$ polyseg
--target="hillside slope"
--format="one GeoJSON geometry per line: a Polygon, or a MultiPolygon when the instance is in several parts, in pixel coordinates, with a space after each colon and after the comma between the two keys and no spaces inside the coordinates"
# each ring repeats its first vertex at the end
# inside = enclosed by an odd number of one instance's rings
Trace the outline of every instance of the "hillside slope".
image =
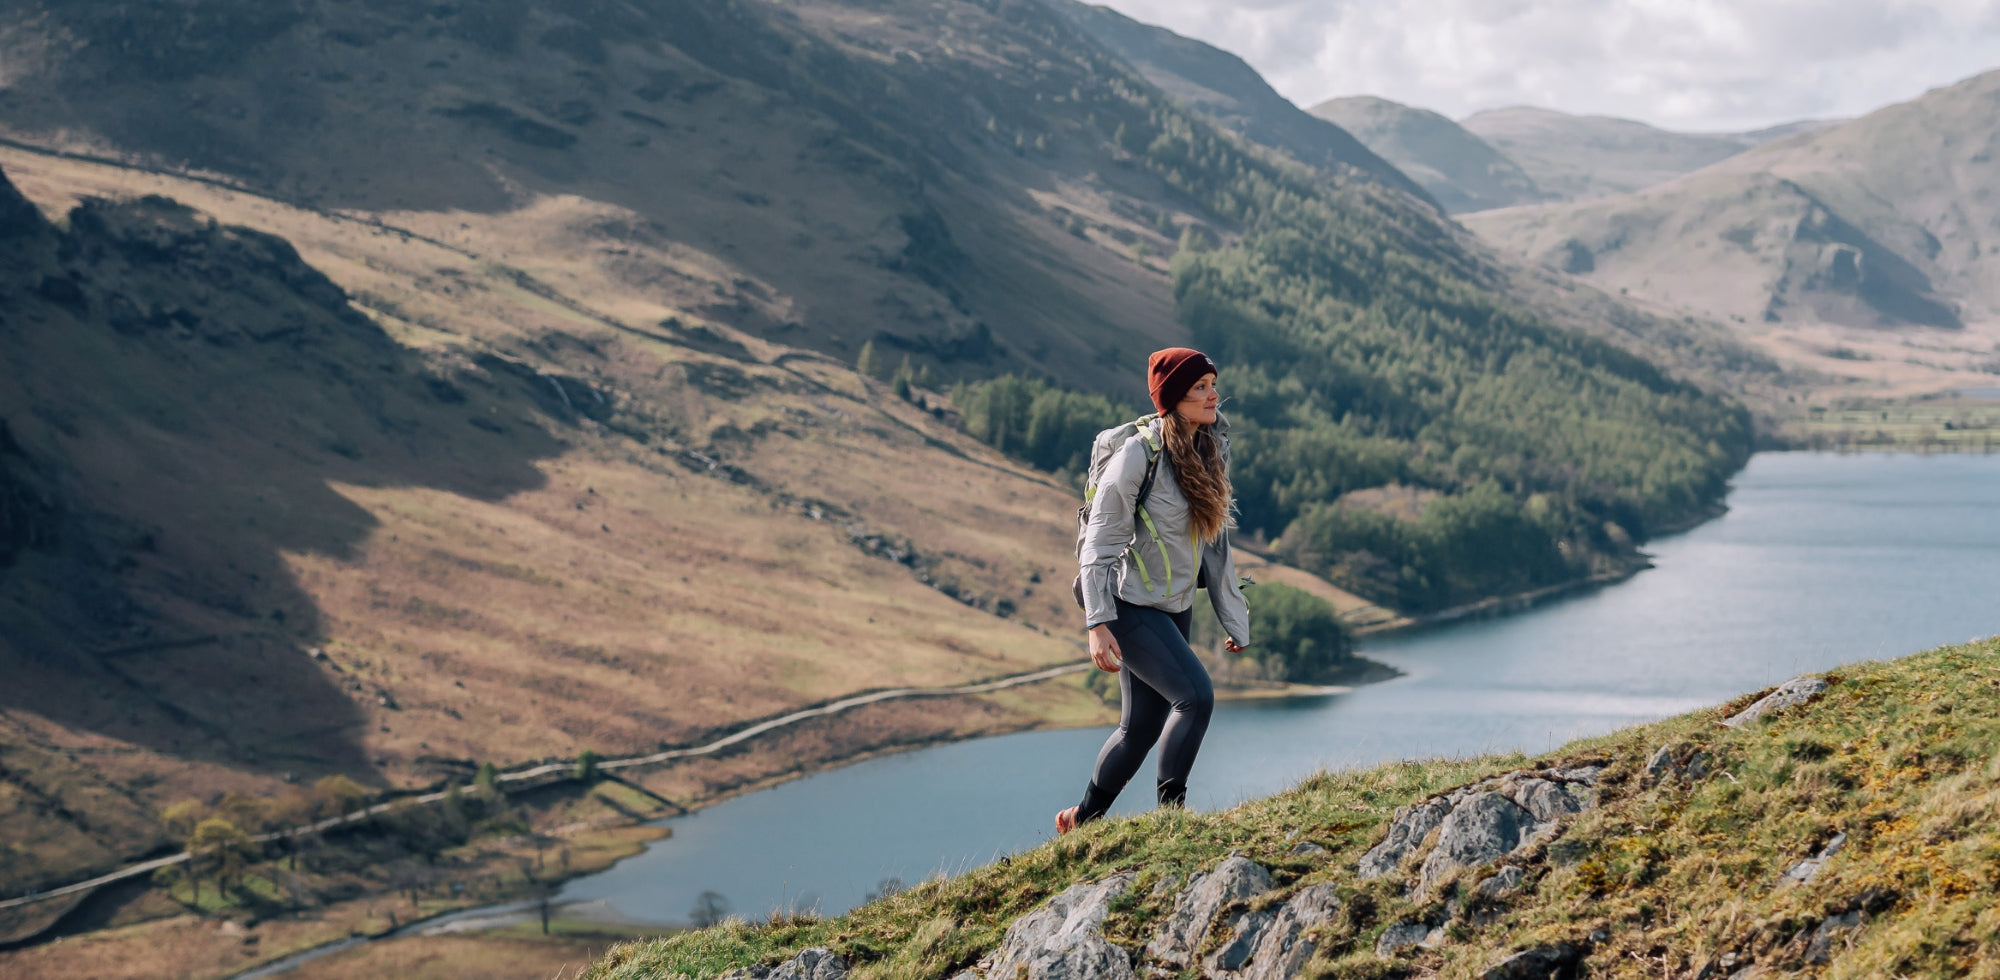
{"type": "Polygon", "coordinates": [[[851,978],[1124,977],[1160,973],[1246,979],[1302,976],[1486,978],[1711,976],[1985,976],[2000,953],[1990,923],[2000,779],[1989,747],[2000,734],[2000,643],[1990,641],[1849,668],[1799,704],[1725,727],[1752,699],[1571,745],[1546,757],[1407,763],[1313,777],[1288,792],[1209,815],[1170,810],[1101,824],[956,878],[940,879],[834,919],[737,924],[610,951],[587,976],[596,978],[761,977],[783,962],[820,980],[851,978]]]}
{"type": "MultiPolygon", "coordinates": [[[[1467,219],[1475,230],[1517,254],[1564,269],[1603,287],[1698,313],[1741,321],[1748,330],[1769,332],[1825,324],[1860,329],[1930,327],[1941,350],[1919,355],[1934,374],[1975,371],[1992,360],[1984,326],[2000,317],[2000,257],[1995,248],[1996,141],[2000,141],[2000,71],[1972,78],[1840,126],[1762,147],[1641,193],[1591,202],[1515,209],[1467,219]],[[1949,338],[1970,325],[1973,336],[1949,338]]],[[[1903,338],[1849,334],[1800,334],[1779,349],[1795,358],[1822,356],[1851,337],[1861,344],[1846,365],[1819,360],[1827,370],[1877,372],[1852,360],[1878,358],[1901,365],[1912,353],[1892,350],[1903,338]]]]}
{"type": "Polygon", "coordinates": [[[1548,197],[1515,162],[1470,131],[1440,114],[1371,96],[1356,96],[1328,100],[1308,110],[1315,116],[1339,125],[1416,180],[1451,214],[1540,202],[1548,197]]]}
{"type": "Polygon", "coordinates": [[[1742,133],[1679,133],[1635,121],[1603,116],[1580,116],[1537,107],[1519,106],[1477,112],[1459,124],[1520,166],[1535,185],[1551,198],[1574,201],[1601,198],[1654,186],[1763,144],[1828,125],[1817,121],[1806,121],[1742,133]]]}
{"type": "Polygon", "coordinates": [[[1401,170],[1401,164],[1384,158],[1334,120],[1305,112],[1275,91],[1255,70],[1235,55],[1159,27],[1138,22],[1104,6],[1069,0],[1056,0],[1052,6],[1140,72],[1150,82],[1175,99],[1247,141],[1284,152],[1302,164],[1337,174],[1358,172],[1426,201],[1428,187],[1401,170]]]}
{"type": "MultiPolygon", "coordinates": [[[[0,826],[17,846],[0,855],[0,888],[9,896],[133,858],[164,842],[154,814],[175,799],[237,790],[258,798],[335,771],[387,790],[466,778],[475,765],[674,745],[856,690],[993,677],[1075,658],[1062,590],[1035,588],[1067,557],[1070,492],[1005,461],[836,363],[695,321],[570,267],[517,266],[404,229],[308,212],[184,180],[9,152],[7,171],[58,213],[78,199],[57,228],[0,183],[7,258],[0,286],[2,532],[0,661],[11,680],[0,693],[0,826]],[[312,265],[285,241],[237,222],[286,231],[312,265]]],[[[658,793],[688,801],[884,744],[1098,717],[1095,698],[1058,684],[1022,694],[878,712],[783,747],[643,776],[658,793]]],[[[583,219],[567,210],[502,229],[439,221],[462,235],[578,242],[609,209],[583,219]]]]}

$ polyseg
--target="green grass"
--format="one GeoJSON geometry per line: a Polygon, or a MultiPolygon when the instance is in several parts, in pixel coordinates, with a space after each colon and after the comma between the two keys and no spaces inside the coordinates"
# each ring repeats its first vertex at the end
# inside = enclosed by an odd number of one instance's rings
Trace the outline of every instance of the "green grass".
{"type": "Polygon", "coordinates": [[[1829,407],[1815,406],[1805,415],[1787,420],[1779,427],[1779,435],[1800,448],[1823,449],[1879,449],[1976,452],[1991,452],[2000,447],[2000,402],[1948,398],[1881,402],[1852,400],[1829,407]]]}
{"type": "Polygon", "coordinates": [[[1141,948],[1172,903],[1173,889],[1153,890],[1162,879],[1206,869],[1234,850],[1270,867],[1279,888],[1256,903],[1277,902],[1306,883],[1335,881],[1345,903],[1339,919],[1323,927],[1307,976],[1382,976],[1431,971],[1442,977],[1476,976],[1514,950],[1604,932],[1585,962],[1591,976],[1688,976],[1725,953],[1779,971],[1814,969],[1829,977],[2000,975],[2000,911],[1992,900],[2000,877],[2000,644],[1989,640],[1841,670],[1826,694],[1807,707],[1733,731],[1715,723],[1750,699],[1575,743],[1538,761],[1512,756],[1390,765],[1314,776],[1289,791],[1218,813],[1163,812],[1108,821],[960,877],[932,881],[836,918],[740,923],[612,949],[587,975],[601,980],[711,976],[736,966],[778,962],[807,946],[826,945],[848,958],[858,978],[948,977],[995,947],[1012,920],[1070,884],[1129,869],[1139,878],[1107,923],[1107,936],[1129,949],[1141,948]],[[1485,872],[1474,868],[1418,906],[1394,876],[1361,883],[1352,874],[1356,858],[1376,841],[1396,807],[1531,762],[1607,761],[1598,807],[1573,819],[1555,843],[1526,851],[1527,885],[1481,926],[1458,920],[1442,948],[1375,957],[1374,941],[1390,923],[1432,909],[1485,872]],[[1642,770],[1653,749],[1673,742],[1708,753],[1709,771],[1703,778],[1649,783],[1642,770]],[[1853,909],[1865,912],[1862,927],[1834,946],[1829,964],[1804,964],[1805,939],[1823,918],[1853,909]],[[1808,886],[1780,887],[1785,869],[1814,854],[1839,832],[1849,841],[1808,886]],[[1332,853],[1307,859],[1288,856],[1301,839],[1319,843],[1332,853]]]}

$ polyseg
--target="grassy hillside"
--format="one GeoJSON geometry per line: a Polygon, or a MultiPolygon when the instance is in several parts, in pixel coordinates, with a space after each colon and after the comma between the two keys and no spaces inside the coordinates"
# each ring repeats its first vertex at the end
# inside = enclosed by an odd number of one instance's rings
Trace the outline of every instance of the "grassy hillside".
{"type": "Polygon", "coordinates": [[[1105,6],[1061,0],[1054,7],[1172,98],[1245,141],[1282,152],[1299,163],[1338,175],[1357,173],[1425,200],[1427,187],[1407,174],[1400,163],[1387,160],[1335,121],[1303,111],[1282,96],[1238,56],[1156,26],[1135,21],[1105,6]]]}
{"type": "MultiPolygon", "coordinates": [[[[237,791],[266,799],[335,771],[382,790],[468,779],[476,764],[651,750],[862,689],[985,678],[1075,658],[1067,595],[1049,588],[1068,552],[1069,490],[1007,463],[923,410],[815,354],[758,342],[570,263],[580,243],[617,212],[557,210],[494,225],[467,214],[430,228],[483,248],[448,247],[418,231],[319,214],[189,181],[9,151],[1,166],[64,224],[52,225],[9,193],[0,330],[4,568],[0,573],[5,773],[0,887],[8,896],[121,863],[167,842],[156,815],[174,800],[237,791]],[[485,239],[548,244],[541,256],[483,252],[485,239]]],[[[869,714],[756,751],[641,776],[653,791],[683,804],[880,745],[1101,717],[1096,699],[1069,685],[869,714]]],[[[623,256],[698,277],[717,273],[664,250],[623,256]]]]}
{"type": "Polygon", "coordinates": [[[1341,126],[1421,184],[1447,211],[1454,214],[1536,202],[1547,198],[1518,164],[1473,133],[1440,114],[1368,95],[1331,99],[1309,109],[1312,114],[1341,126]]]}
{"type": "Polygon", "coordinates": [[[1519,165],[1544,193],[1559,200],[1588,200],[1641,190],[1667,181],[1762,144],[1826,125],[1813,120],[1744,133],[1695,134],[1668,131],[1635,121],[1602,116],[1580,116],[1542,108],[1521,106],[1481,111],[1461,121],[1462,126],[1519,165]]]}
{"type": "Polygon", "coordinates": [[[1993,123],[2000,101],[2000,73],[1987,73],[1830,129],[1770,144],[1645,192],[1592,202],[1513,209],[1468,220],[1476,230],[1509,250],[1579,275],[1600,286],[1668,306],[1736,322],[1773,353],[1883,393],[1980,386],[1972,375],[1992,369],[1993,324],[2000,319],[2000,262],[1993,250],[1993,168],[1986,164],[2000,135],[1993,123]],[[1922,328],[1913,333],[1882,333],[1884,328],[1922,328]]]}
{"type": "Polygon", "coordinates": [[[1180,975],[1227,976],[1985,976],[1996,959],[1991,919],[1996,771],[1990,747],[2000,732],[2000,643],[1989,641],[1845,669],[1813,701],[1731,729],[1717,724],[1754,698],[1573,744],[1547,756],[1404,763],[1312,777],[1288,792],[1209,815],[1170,811],[1100,824],[957,878],[936,880],[837,918],[741,923],[611,951],[588,976],[603,978],[711,977],[733,967],[776,964],[811,946],[839,955],[853,978],[1003,975],[1009,927],[1062,893],[1073,906],[1063,942],[1096,958],[1075,976],[1113,976],[1193,960],[1180,975]],[[1447,849],[1498,833],[1500,857],[1461,863],[1476,851],[1447,849]],[[1546,817],[1510,824],[1514,797],[1546,817]],[[1292,929],[1284,947],[1239,938],[1292,929]],[[1423,834],[1424,814],[1450,808],[1443,827],[1423,834]],[[1412,837],[1385,837],[1392,826],[1421,828],[1412,837]],[[1496,824],[1453,818],[1490,813],[1496,824]]]}

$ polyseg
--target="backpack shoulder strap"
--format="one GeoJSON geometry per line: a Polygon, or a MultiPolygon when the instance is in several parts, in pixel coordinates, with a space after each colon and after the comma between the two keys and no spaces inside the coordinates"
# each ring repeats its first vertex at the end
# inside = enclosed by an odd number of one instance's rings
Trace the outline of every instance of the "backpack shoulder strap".
{"type": "Polygon", "coordinates": [[[1134,422],[1138,437],[1145,441],[1148,453],[1148,460],[1141,482],[1134,499],[1134,510],[1142,507],[1148,498],[1156,478],[1159,461],[1164,452],[1164,448],[1152,432],[1149,423],[1155,416],[1146,416],[1134,422]]]}

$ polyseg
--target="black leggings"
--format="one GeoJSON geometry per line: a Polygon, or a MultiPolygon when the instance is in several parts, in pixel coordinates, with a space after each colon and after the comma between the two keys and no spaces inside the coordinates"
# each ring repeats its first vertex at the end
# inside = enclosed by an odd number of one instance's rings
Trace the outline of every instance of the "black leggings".
{"type": "Polygon", "coordinates": [[[1135,773],[1156,741],[1161,741],[1157,787],[1161,805],[1184,805],[1189,775],[1209,723],[1215,699],[1209,675],[1187,641],[1192,623],[1192,610],[1172,615],[1156,608],[1134,605],[1118,599],[1118,619],[1107,624],[1119,644],[1123,665],[1118,674],[1122,699],[1121,722],[1101,749],[1092,778],[1077,813],[1079,823],[1102,816],[1135,773]]]}

